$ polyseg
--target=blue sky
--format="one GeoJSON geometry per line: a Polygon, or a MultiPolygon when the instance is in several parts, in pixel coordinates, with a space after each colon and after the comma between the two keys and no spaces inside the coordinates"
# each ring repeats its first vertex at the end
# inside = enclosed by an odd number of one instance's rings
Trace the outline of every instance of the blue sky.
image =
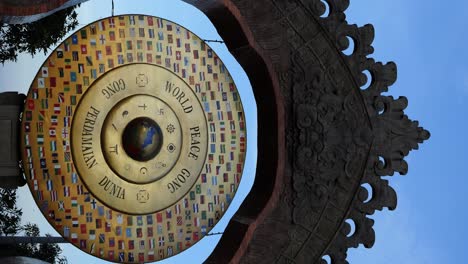
{"type": "MultiPolygon", "coordinates": [[[[465,226],[468,213],[466,186],[468,181],[464,166],[467,161],[468,138],[464,135],[467,129],[463,117],[468,116],[466,105],[468,98],[468,54],[465,47],[468,39],[467,2],[455,0],[448,3],[432,0],[352,0],[347,13],[348,22],[361,26],[370,22],[375,27],[374,53],[372,57],[381,62],[395,61],[398,67],[398,80],[387,93],[395,97],[405,96],[410,100],[406,113],[431,132],[431,139],[408,156],[409,171],[406,176],[394,175],[389,182],[398,193],[398,205],[395,211],[378,212],[371,217],[375,219],[376,241],[372,249],[357,248],[348,251],[349,263],[397,263],[401,264],[458,263],[465,258],[467,230],[465,226]]],[[[199,11],[180,1],[140,1],[116,0],[115,14],[138,13],[159,16],[179,23],[206,39],[220,39],[209,20],[199,11]]],[[[255,105],[250,85],[244,73],[223,45],[211,44],[234,76],[248,115],[249,146],[248,161],[241,188],[233,204],[215,231],[221,231],[250,187],[253,180],[255,169],[255,141],[256,128],[255,105]]],[[[44,56],[22,55],[16,63],[9,63],[0,68],[0,91],[12,90],[26,92],[37,70],[44,60],[44,56]]],[[[215,235],[204,239],[189,250],[168,260],[164,263],[200,263],[208,256],[218,239],[215,235]]],[[[110,0],[102,1],[92,0],[83,4],[78,12],[81,26],[111,14],[110,0]]],[[[54,232],[37,210],[27,189],[21,188],[21,200],[25,213],[29,214],[29,221],[40,222],[43,232],[54,232]]],[[[68,244],[64,251],[70,263],[106,263],[101,260],[85,254],[68,244]]]]}
{"type": "Polygon", "coordinates": [[[409,173],[405,176],[392,176],[391,183],[398,193],[398,205],[396,211],[380,213],[375,214],[376,244],[371,250],[349,250],[350,263],[461,263],[465,258],[467,230],[465,226],[467,216],[466,173],[464,169],[466,163],[468,139],[463,135],[467,125],[463,117],[467,117],[468,81],[468,71],[466,45],[468,29],[466,18],[468,3],[457,0],[448,4],[441,1],[432,1],[376,0],[372,1],[356,0],[352,2],[347,14],[348,21],[361,25],[372,22],[376,30],[374,45],[375,51],[373,57],[382,62],[395,61],[398,66],[398,80],[390,89],[389,94],[396,96],[404,95],[410,100],[406,113],[431,132],[431,139],[421,146],[419,151],[412,152],[407,159],[409,163],[409,173]]]}

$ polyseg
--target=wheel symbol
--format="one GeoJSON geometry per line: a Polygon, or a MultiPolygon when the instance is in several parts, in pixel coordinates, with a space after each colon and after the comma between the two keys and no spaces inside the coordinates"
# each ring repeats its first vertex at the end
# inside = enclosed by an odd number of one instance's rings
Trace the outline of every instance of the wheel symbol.
{"type": "Polygon", "coordinates": [[[173,124],[169,124],[166,129],[168,133],[169,132],[171,135],[175,130],[175,128],[173,124]]]}
{"type": "Polygon", "coordinates": [[[176,146],[175,145],[171,143],[171,145],[170,143],[167,147],[167,150],[171,153],[172,153],[176,150],[176,146]]]}

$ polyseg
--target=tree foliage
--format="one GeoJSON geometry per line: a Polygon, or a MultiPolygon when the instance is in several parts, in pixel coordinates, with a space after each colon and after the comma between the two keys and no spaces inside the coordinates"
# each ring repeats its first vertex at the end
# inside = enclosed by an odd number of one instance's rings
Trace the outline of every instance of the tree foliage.
{"type": "Polygon", "coordinates": [[[0,208],[3,208],[0,212],[0,236],[11,236],[17,234],[21,230],[20,219],[21,221],[22,211],[16,205],[16,189],[0,189],[0,208]]]}
{"type": "MultiPolygon", "coordinates": [[[[27,243],[25,244],[19,244],[17,247],[17,252],[19,256],[25,256],[45,261],[49,263],[67,263],[66,258],[58,256],[62,252],[60,247],[56,244],[37,244],[27,243]]],[[[35,224],[28,223],[22,228],[26,236],[36,237],[40,235],[39,227],[35,224]]],[[[46,236],[51,236],[47,234],[46,236]]]]}
{"type": "MultiPolygon", "coordinates": [[[[40,232],[39,228],[36,224],[28,223],[24,225],[21,225],[21,219],[22,213],[21,209],[16,206],[16,189],[4,189],[0,188],[0,205],[2,209],[0,212],[0,236],[7,236],[22,235],[32,237],[36,237],[40,236],[40,232]]],[[[13,244],[3,245],[0,248],[0,257],[5,256],[24,256],[42,260],[51,263],[57,263],[59,264],[68,263],[65,257],[60,256],[62,249],[56,244],[49,244],[26,243],[24,244],[13,244]]],[[[46,236],[50,236],[47,233],[46,236]]]]}
{"type": "Polygon", "coordinates": [[[34,22],[23,24],[2,24],[0,31],[0,61],[2,64],[6,61],[16,61],[18,54],[25,52],[35,55],[38,51],[43,51],[45,55],[50,46],[52,46],[56,44],[70,31],[78,27],[77,14],[74,9],[78,6],[74,6],[56,12],[46,17],[34,22]]]}

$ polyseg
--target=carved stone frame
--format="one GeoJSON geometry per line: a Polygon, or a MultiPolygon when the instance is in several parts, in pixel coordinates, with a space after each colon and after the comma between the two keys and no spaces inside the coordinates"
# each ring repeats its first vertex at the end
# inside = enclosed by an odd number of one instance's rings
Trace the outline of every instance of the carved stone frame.
{"type": "MultiPolygon", "coordinates": [[[[373,221],[367,216],[385,207],[396,209],[396,193],[382,177],[396,173],[406,174],[408,167],[404,157],[430,136],[429,132],[420,127],[416,121],[411,121],[403,112],[407,105],[407,98],[381,95],[396,81],[396,65],[392,62],[385,65],[368,57],[374,51],[371,45],[374,35],[372,24],[359,27],[347,23],[344,12],[350,0],[183,0],[198,8],[210,18],[233,55],[243,67],[249,77],[256,99],[258,115],[258,155],[256,176],[252,190],[230,222],[219,243],[206,263],[242,262],[247,263],[325,263],[323,255],[329,255],[332,263],[346,263],[346,249],[362,244],[370,248],[374,242],[373,221]],[[354,41],[354,50],[349,56],[342,53],[350,45],[348,37],[354,41]],[[370,73],[369,87],[364,70],[370,73]],[[355,230],[351,233],[350,222],[354,222],[355,230]],[[327,4],[329,13],[325,15],[327,4]]],[[[60,0],[41,6],[43,12],[49,11],[66,1],[60,0]]],[[[36,14],[38,9],[34,6],[19,15],[36,14]]],[[[12,9],[7,6],[0,6],[1,11],[11,15],[12,9]]]]}
{"type": "Polygon", "coordinates": [[[255,181],[250,193],[229,223],[218,245],[206,263],[242,262],[248,263],[327,263],[321,258],[328,254],[332,263],[346,263],[346,252],[349,247],[357,247],[361,242],[366,247],[372,247],[375,237],[372,221],[367,216],[385,207],[396,209],[396,193],[382,177],[396,173],[406,174],[408,167],[404,157],[430,136],[429,132],[418,126],[418,122],[409,120],[403,111],[407,105],[407,98],[381,95],[396,81],[396,65],[392,62],[385,65],[368,57],[373,51],[371,44],[374,37],[373,25],[358,27],[347,23],[344,12],[349,4],[347,0],[303,0],[183,0],[202,10],[215,25],[230,51],[242,66],[249,77],[257,103],[258,119],[258,157],[255,181]],[[350,45],[348,37],[354,41],[354,50],[349,56],[342,53],[350,45]],[[354,222],[355,229],[352,234],[350,222],[354,222]],[[370,73],[371,78],[368,82],[365,70],[370,73]],[[327,4],[329,13],[325,15],[327,4]]]}

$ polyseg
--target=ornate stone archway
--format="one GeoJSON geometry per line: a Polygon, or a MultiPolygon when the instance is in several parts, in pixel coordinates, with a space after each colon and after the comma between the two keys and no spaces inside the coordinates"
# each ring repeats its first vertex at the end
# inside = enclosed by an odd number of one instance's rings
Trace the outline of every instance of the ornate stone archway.
{"type": "Polygon", "coordinates": [[[375,237],[372,220],[366,217],[385,207],[396,209],[396,193],[382,177],[396,173],[406,174],[408,167],[404,157],[430,136],[429,132],[420,127],[416,121],[411,121],[403,112],[408,103],[405,97],[382,96],[396,80],[396,67],[394,63],[383,64],[368,57],[373,51],[374,30],[371,24],[361,27],[347,24],[344,13],[350,2],[346,0],[327,0],[325,5],[321,0],[261,0],[257,1],[217,0],[198,1],[184,0],[200,9],[210,18],[232,53],[243,67],[250,79],[257,102],[259,135],[269,135],[258,138],[258,156],[256,176],[252,190],[229,224],[220,242],[207,261],[212,264],[229,258],[232,262],[257,263],[323,263],[323,255],[329,255],[333,263],[346,263],[346,249],[363,244],[367,248],[372,247],[375,237]],[[350,44],[349,37],[354,41],[354,50],[349,56],[343,53],[350,44]],[[350,223],[354,223],[355,229],[352,234],[350,223]],[[365,74],[365,70],[370,73],[370,81],[365,74]]]}
{"type": "Polygon", "coordinates": [[[346,250],[361,243],[368,248],[374,244],[373,220],[366,217],[385,207],[393,210],[396,206],[396,193],[381,176],[406,173],[408,166],[404,159],[408,153],[429,137],[429,132],[420,127],[416,121],[411,121],[403,112],[407,105],[407,99],[381,95],[396,81],[396,67],[394,63],[382,64],[368,57],[372,52],[373,28],[370,24],[360,28],[347,22],[344,13],[349,4],[349,0],[326,0],[329,11],[325,16],[326,6],[321,0],[255,0],[184,0],[200,9],[210,18],[228,47],[249,76],[257,102],[258,114],[258,133],[263,136],[258,139],[258,164],[254,185],[250,193],[229,224],[220,242],[207,262],[218,263],[225,261],[251,263],[321,263],[323,255],[329,255],[333,263],[346,263],[346,250]],[[348,37],[354,41],[354,50],[350,56],[343,53],[350,43],[348,37]],[[350,235],[350,222],[355,223],[355,230],[350,235]],[[364,71],[368,71],[372,79],[368,81],[364,71]]]}

